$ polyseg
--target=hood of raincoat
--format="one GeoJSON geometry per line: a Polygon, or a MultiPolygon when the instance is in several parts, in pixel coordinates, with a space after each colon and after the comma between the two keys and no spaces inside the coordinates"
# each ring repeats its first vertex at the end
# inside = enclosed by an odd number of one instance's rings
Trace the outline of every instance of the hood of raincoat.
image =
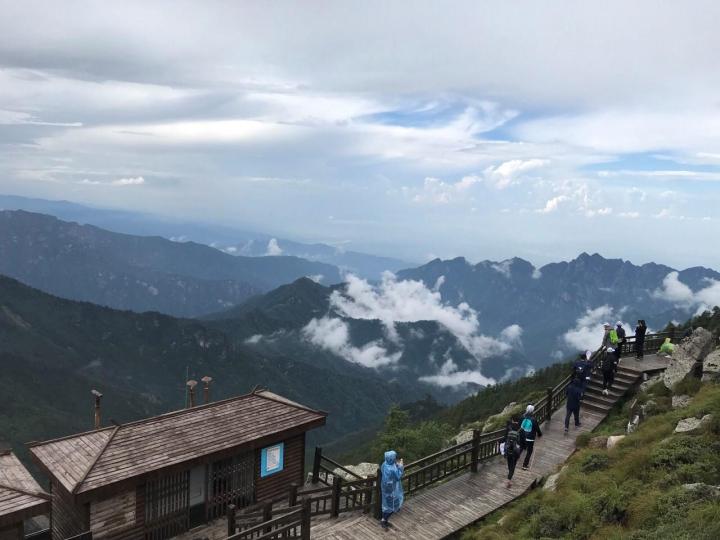
{"type": "Polygon", "coordinates": [[[391,450],[386,452],[385,452],[384,456],[385,462],[388,465],[394,465],[396,461],[397,455],[396,451],[391,450]]]}
{"type": "Polygon", "coordinates": [[[671,342],[671,339],[672,338],[669,337],[665,338],[664,344],[665,342],[666,344],[671,342]]]}

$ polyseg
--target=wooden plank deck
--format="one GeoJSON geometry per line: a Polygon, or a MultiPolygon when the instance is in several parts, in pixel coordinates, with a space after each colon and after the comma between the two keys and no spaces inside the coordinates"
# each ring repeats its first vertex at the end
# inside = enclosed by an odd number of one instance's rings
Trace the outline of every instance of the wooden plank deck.
{"type": "MultiPolygon", "coordinates": [[[[572,428],[568,436],[564,434],[564,420],[565,408],[561,408],[553,414],[552,420],[542,425],[543,437],[536,441],[534,454],[529,471],[523,471],[519,462],[514,476],[512,489],[505,488],[507,468],[504,458],[496,457],[482,464],[477,474],[466,473],[438,486],[429,488],[408,499],[400,512],[391,518],[392,528],[388,531],[382,531],[377,520],[368,515],[351,515],[333,520],[327,519],[315,522],[312,527],[311,538],[319,540],[371,540],[381,538],[411,540],[437,540],[452,534],[473,523],[522,495],[539,479],[555,472],[575,450],[575,437],[581,433],[591,431],[603,420],[604,416],[586,411],[581,412],[581,428],[572,428]]],[[[667,367],[668,360],[648,354],[642,362],[623,357],[622,364],[639,371],[653,371],[667,367]]]]}

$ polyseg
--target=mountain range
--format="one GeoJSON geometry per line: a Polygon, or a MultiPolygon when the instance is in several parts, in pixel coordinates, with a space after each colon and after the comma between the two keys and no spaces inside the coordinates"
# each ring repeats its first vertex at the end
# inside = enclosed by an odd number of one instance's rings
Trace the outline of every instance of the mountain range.
{"type": "Polygon", "coordinates": [[[154,312],[138,314],[59,298],[24,285],[13,279],[0,276],[0,384],[9,394],[0,412],[0,446],[7,445],[20,449],[23,443],[87,430],[92,427],[93,398],[89,391],[94,388],[103,393],[103,416],[105,426],[111,421],[124,422],[185,407],[185,383],[189,377],[198,380],[205,375],[213,376],[211,399],[219,399],[247,392],[258,384],[309,406],[331,412],[327,426],[314,435],[314,442],[330,441],[381,422],[390,404],[397,401],[414,401],[424,396],[426,390],[420,384],[399,384],[380,377],[373,371],[352,364],[335,362],[321,354],[303,358],[293,354],[265,354],[252,349],[221,330],[199,321],[175,318],[154,312]]]}
{"type": "Polygon", "coordinates": [[[304,243],[265,233],[179,219],[163,218],[136,212],[98,208],[66,201],[55,201],[0,194],[0,209],[19,210],[52,215],[64,220],[93,225],[114,232],[143,236],[154,235],[185,242],[191,241],[215,247],[232,255],[255,257],[275,255],[292,256],[336,266],[344,272],[350,272],[368,279],[377,279],[383,271],[396,271],[413,265],[395,258],[364,253],[322,243],[304,243]]]}
{"type": "Polygon", "coordinates": [[[238,304],[252,296],[305,276],[327,283],[339,282],[341,277],[337,267],[296,257],[250,257],[234,256],[195,242],[175,242],[159,237],[137,236],[110,232],[94,226],[62,221],[55,217],[23,211],[0,211],[0,273],[20,280],[27,284],[60,296],[138,312],[151,310],[179,316],[192,317],[218,311],[238,304]]]}

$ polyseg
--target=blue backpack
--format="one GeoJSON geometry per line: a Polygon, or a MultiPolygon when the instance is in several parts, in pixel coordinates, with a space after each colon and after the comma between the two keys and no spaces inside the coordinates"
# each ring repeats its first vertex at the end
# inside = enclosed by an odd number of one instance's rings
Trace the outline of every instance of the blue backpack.
{"type": "Polygon", "coordinates": [[[524,433],[524,438],[526,438],[533,430],[533,422],[531,418],[527,417],[522,420],[521,425],[521,429],[524,433]]]}

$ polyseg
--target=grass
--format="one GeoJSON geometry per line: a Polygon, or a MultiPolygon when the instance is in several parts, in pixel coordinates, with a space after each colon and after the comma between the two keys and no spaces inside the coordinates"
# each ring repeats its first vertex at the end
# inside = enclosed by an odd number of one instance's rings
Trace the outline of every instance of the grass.
{"type": "MultiPolygon", "coordinates": [[[[643,403],[656,402],[657,408],[648,407],[648,416],[635,433],[629,435],[611,450],[585,448],[591,435],[578,436],[579,449],[567,462],[568,467],[559,481],[555,492],[537,490],[492,515],[476,528],[463,534],[463,540],[486,540],[500,538],[534,539],[539,538],[644,540],[696,538],[703,539],[720,538],[720,499],[712,489],[690,491],[682,486],[693,483],[720,484],[720,386],[715,384],[701,384],[690,381],[682,381],[672,390],[695,396],[688,407],[676,410],[666,407],[671,398],[666,388],[657,386],[636,397],[643,403]],[[714,420],[696,433],[675,435],[674,429],[680,419],[694,416],[699,418],[711,413],[714,420]]],[[[603,434],[617,434],[625,432],[629,402],[618,407],[599,428],[603,434]]]]}

